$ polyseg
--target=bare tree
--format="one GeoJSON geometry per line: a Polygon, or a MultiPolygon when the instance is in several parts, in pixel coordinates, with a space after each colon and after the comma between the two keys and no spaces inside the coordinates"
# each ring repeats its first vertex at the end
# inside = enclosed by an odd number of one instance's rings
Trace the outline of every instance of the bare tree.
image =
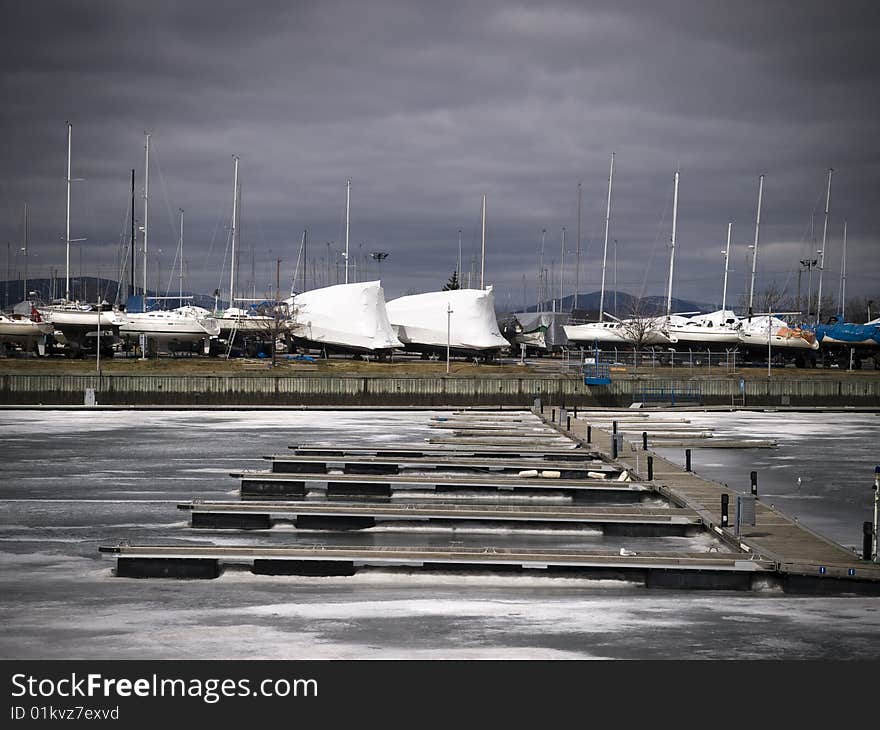
{"type": "Polygon", "coordinates": [[[280,290],[280,267],[281,259],[276,259],[276,283],[274,293],[266,295],[266,300],[256,307],[257,317],[252,319],[258,332],[265,338],[270,340],[272,357],[272,368],[277,365],[277,342],[282,339],[287,339],[295,325],[296,315],[296,307],[281,299],[280,290]]]}
{"type": "Polygon", "coordinates": [[[646,346],[656,342],[656,332],[662,329],[665,322],[665,317],[649,314],[650,306],[640,298],[634,300],[630,308],[629,316],[620,322],[619,331],[626,343],[631,345],[634,353],[635,364],[640,366],[642,353],[646,346]]]}

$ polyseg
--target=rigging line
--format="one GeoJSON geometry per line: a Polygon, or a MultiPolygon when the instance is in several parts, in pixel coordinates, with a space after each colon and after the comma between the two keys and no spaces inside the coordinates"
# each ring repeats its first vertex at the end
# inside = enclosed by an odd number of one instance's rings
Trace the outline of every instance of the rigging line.
{"type": "MultiPolygon", "coordinates": [[[[217,217],[210,241],[209,248],[207,255],[205,258],[206,261],[210,261],[213,254],[216,238],[224,212],[222,208],[218,212],[217,217]]],[[[221,273],[221,282],[222,280],[222,271],[221,273]]]]}
{"type": "MultiPolygon", "coordinates": [[[[230,249],[232,233],[231,221],[227,230],[226,247],[225,245],[224,255],[220,272],[220,279],[217,287],[217,291],[222,291],[222,288],[224,280],[224,273],[226,269],[227,257],[230,253],[230,249]]],[[[232,307],[234,302],[230,301],[227,307],[232,307]]]]}
{"type": "Polygon", "coordinates": [[[652,270],[657,246],[660,236],[665,224],[666,215],[671,203],[672,193],[667,190],[664,206],[661,215],[661,219],[657,227],[654,240],[651,247],[650,255],[640,291],[639,298],[644,298],[649,272],[652,270]]]}
{"type": "MultiPolygon", "coordinates": [[[[131,245],[128,234],[129,217],[131,210],[131,202],[128,195],[126,198],[126,209],[123,216],[122,229],[120,233],[120,244],[117,250],[121,258],[117,266],[118,275],[117,280],[116,296],[113,302],[118,304],[120,300],[120,294],[127,269],[131,245]]],[[[109,291],[109,282],[105,294],[105,299],[109,291]]]]}

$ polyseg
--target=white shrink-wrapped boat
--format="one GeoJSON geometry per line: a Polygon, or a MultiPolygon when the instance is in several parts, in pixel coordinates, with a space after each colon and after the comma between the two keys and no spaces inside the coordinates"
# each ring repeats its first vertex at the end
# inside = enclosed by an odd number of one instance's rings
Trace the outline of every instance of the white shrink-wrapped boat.
{"type": "Polygon", "coordinates": [[[389,319],[398,337],[408,351],[445,353],[447,345],[447,319],[449,315],[449,338],[450,350],[457,354],[495,354],[510,345],[501,334],[496,317],[492,287],[483,290],[473,289],[462,289],[427,293],[401,297],[389,302],[387,306],[389,319]]]}
{"type": "Polygon", "coordinates": [[[307,291],[285,300],[291,311],[290,333],[296,343],[335,352],[386,354],[396,348],[402,347],[389,322],[383,290],[379,281],[371,281],[336,285],[307,291]]]}

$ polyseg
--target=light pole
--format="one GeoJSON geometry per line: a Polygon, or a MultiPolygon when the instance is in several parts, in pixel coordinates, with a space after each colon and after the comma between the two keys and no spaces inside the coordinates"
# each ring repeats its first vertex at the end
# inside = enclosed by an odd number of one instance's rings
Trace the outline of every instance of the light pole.
{"type": "Polygon", "coordinates": [[[389,252],[381,251],[374,251],[370,253],[371,258],[378,262],[378,271],[380,282],[381,280],[381,263],[389,256],[389,252]]]}
{"type": "Polygon", "coordinates": [[[450,374],[450,362],[451,340],[451,314],[454,312],[451,308],[451,303],[447,302],[447,331],[446,374],[450,374]]]}

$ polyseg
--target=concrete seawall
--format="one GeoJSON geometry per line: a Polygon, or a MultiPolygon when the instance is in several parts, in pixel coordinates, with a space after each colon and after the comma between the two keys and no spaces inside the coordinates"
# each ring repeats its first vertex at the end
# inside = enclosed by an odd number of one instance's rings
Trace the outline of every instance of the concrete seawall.
{"type": "Polygon", "coordinates": [[[578,379],[555,376],[417,377],[300,375],[286,376],[211,375],[206,376],[132,375],[74,375],[0,374],[0,405],[83,405],[88,390],[93,390],[99,405],[165,405],[169,406],[264,405],[435,406],[481,405],[529,406],[536,396],[546,401],[588,407],[624,407],[635,401],[702,405],[779,406],[880,407],[880,378],[828,379],[795,379],[791,378],[744,380],[741,387],[739,379],[621,379],[604,386],[588,386],[578,379]]]}

